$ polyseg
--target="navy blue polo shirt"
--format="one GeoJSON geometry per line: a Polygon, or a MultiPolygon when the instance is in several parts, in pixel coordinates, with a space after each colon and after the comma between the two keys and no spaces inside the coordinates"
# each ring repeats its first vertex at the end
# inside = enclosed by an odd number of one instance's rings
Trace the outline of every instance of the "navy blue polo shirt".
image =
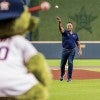
{"type": "Polygon", "coordinates": [[[62,32],[62,47],[66,49],[71,49],[75,48],[77,41],[79,41],[79,39],[77,33],[74,33],[74,31],[71,35],[66,29],[63,34],[62,32]]]}

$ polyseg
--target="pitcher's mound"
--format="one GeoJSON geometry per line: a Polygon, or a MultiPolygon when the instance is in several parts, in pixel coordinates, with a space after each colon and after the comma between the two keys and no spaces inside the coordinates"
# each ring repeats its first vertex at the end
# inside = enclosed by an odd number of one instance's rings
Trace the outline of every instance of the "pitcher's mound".
{"type": "MultiPolygon", "coordinates": [[[[78,80],[87,79],[100,79],[100,72],[92,71],[79,69],[74,69],[73,72],[73,79],[80,79],[78,80]]],[[[52,68],[53,79],[58,80],[59,80],[60,76],[60,70],[58,69],[53,70],[52,68]]],[[[67,79],[67,71],[66,69],[66,74],[64,78],[67,79]]]]}

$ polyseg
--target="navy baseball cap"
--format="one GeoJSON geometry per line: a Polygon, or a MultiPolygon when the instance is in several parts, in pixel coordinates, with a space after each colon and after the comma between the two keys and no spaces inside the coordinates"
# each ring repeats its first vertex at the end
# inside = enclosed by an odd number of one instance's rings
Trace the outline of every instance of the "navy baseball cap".
{"type": "Polygon", "coordinates": [[[22,0],[0,0],[0,20],[10,19],[19,17],[24,10],[24,4],[20,1],[22,0]]]}

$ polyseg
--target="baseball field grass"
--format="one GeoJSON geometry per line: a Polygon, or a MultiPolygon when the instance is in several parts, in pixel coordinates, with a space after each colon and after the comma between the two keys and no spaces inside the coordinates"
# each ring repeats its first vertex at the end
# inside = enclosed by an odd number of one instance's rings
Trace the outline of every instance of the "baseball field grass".
{"type": "MultiPolygon", "coordinates": [[[[100,79],[91,79],[77,80],[75,79],[71,82],[66,82],[66,80],[62,81],[57,80],[53,80],[49,90],[49,95],[50,95],[48,100],[100,100],[100,79]]],[[[75,59],[74,63],[74,67],[76,67],[80,69],[82,66],[85,69],[89,68],[87,69],[95,71],[100,71],[100,60],[98,59],[75,59]],[[95,67],[92,67],[93,66],[95,67]]],[[[59,67],[60,61],[59,59],[54,59],[50,60],[51,59],[47,60],[48,63],[50,67],[53,66],[59,67]]]]}
{"type": "Polygon", "coordinates": [[[100,79],[97,80],[95,79],[91,80],[74,80],[71,82],[61,81],[57,80],[53,80],[52,84],[49,91],[50,92],[50,96],[48,100],[100,100],[100,79]]]}
{"type": "MultiPolygon", "coordinates": [[[[74,62],[74,66],[80,67],[84,67],[87,66],[85,67],[89,66],[87,67],[96,66],[100,66],[100,59],[75,59],[74,62]]],[[[60,63],[60,59],[48,59],[47,61],[50,66],[54,66],[59,67],[60,63]]]]}

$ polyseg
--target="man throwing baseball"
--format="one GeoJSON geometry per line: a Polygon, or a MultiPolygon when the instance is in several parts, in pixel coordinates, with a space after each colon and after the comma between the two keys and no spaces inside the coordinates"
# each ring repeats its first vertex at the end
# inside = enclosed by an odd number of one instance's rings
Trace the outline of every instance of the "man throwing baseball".
{"type": "Polygon", "coordinates": [[[67,82],[70,82],[72,79],[73,63],[73,62],[75,54],[75,48],[77,45],[78,49],[78,53],[81,57],[82,53],[82,51],[79,40],[77,33],[73,32],[73,24],[70,22],[67,23],[66,28],[66,29],[63,28],[61,19],[62,18],[58,17],[57,18],[59,29],[62,35],[62,44],[63,50],[62,51],[61,66],[60,64],[61,72],[60,81],[63,81],[65,73],[65,66],[68,59],[68,69],[67,82]]]}

